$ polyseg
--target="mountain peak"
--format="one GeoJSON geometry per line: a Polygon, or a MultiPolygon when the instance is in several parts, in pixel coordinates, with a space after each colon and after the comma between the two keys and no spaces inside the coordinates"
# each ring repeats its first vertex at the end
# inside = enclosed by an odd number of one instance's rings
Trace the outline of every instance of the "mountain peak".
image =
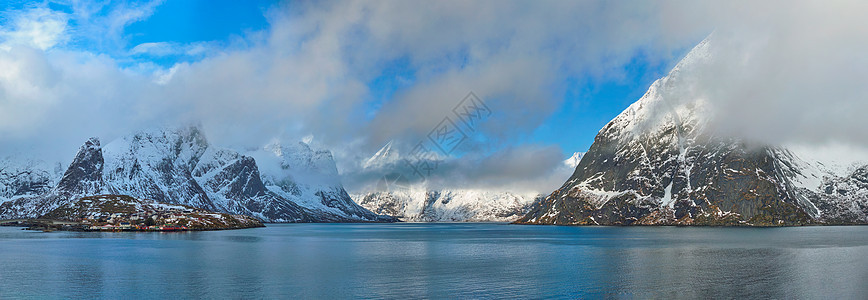
{"type": "Polygon", "coordinates": [[[102,178],[103,173],[104,161],[100,140],[96,137],[92,137],[85,142],[80,148],[73,161],[69,166],[57,185],[55,190],[59,192],[67,192],[77,194],[93,194],[101,192],[106,188],[102,178]]]}
{"type": "Polygon", "coordinates": [[[373,168],[382,167],[395,162],[400,159],[400,155],[397,150],[393,149],[393,141],[389,140],[381,149],[379,149],[376,153],[363,163],[362,167],[366,169],[373,168]]]}
{"type": "Polygon", "coordinates": [[[575,152],[571,157],[563,161],[564,165],[565,165],[573,169],[575,169],[578,165],[581,160],[581,159],[585,153],[583,152],[575,152]]]}
{"type": "Polygon", "coordinates": [[[99,148],[100,146],[100,139],[97,137],[92,137],[88,139],[83,146],[83,147],[94,148],[99,148]]]}

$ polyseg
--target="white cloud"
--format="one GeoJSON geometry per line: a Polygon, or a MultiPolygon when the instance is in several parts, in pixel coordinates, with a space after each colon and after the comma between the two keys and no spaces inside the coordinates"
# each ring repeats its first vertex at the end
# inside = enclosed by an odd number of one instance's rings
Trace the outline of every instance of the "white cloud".
{"type": "Polygon", "coordinates": [[[178,49],[178,45],[172,43],[164,42],[150,42],[148,43],[143,43],[136,46],[131,49],[130,52],[133,55],[146,54],[154,56],[163,56],[175,54],[184,52],[178,49]]]}
{"type": "Polygon", "coordinates": [[[810,1],[769,1],[760,3],[738,2],[726,2],[709,5],[708,9],[725,13],[707,14],[718,27],[711,41],[711,61],[700,66],[690,75],[691,85],[685,88],[686,94],[672,98],[688,101],[699,98],[709,101],[713,108],[712,124],[719,133],[749,139],[755,142],[777,145],[784,144],[847,144],[868,149],[868,138],[864,133],[868,126],[868,119],[863,116],[868,109],[868,86],[864,83],[868,75],[868,58],[863,54],[868,52],[868,21],[863,17],[868,11],[868,3],[857,1],[814,2],[810,1]]]}
{"type": "Polygon", "coordinates": [[[9,49],[14,46],[24,46],[31,47],[42,50],[46,50],[56,45],[65,41],[67,37],[65,34],[67,29],[68,18],[65,13],[54,11],[44,7],[37,7],[28,9],[19,13],[15,13],[8,16],[7,25],[0,28],[0,49],[9,49]]]}
{"type": "Polygon", "coordinates": [[[183,56],[196,58],[200,58],[207,54],[218,51],[218,47],[212,43],[204,42],[184,43],[162,42],[148,42],[134,46],[129,52],[130,55],[142,55],[154,57],[177,56],[183,56]]]}

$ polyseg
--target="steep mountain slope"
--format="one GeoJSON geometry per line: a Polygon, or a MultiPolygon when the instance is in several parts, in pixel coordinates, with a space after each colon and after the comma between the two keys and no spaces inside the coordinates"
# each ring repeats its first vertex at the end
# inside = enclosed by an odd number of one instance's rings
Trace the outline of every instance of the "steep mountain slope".
{"type": "Polygon", "coordinates": [[[707,39],[694,48],[667,76],[653,83],[646,94],[600,130],[594,142],[563,186],[533,206],[528,214],[515,223],[574,225],[596,224],[607,225],[653,224],[752,225],[777,225],[861,223],[868,222],[868,205],[860,169],[842,178],[821,169],[822,162],[803,159],[787,148],[748,143],[740,139],[718,135],[706,124],[712,107],[701,99],[690,101],[669,101],[688,94],[693,69],[709,61],[710,43],[707,39]],[[847,187],[838,192],[837,187],[847,187]]]}
{"type": "MultiPolygon", "coordinates": [[[[429,188],[425,182],[395,184],[385,177],[375,186],[369,186],[352,196],[361,206],[378,214],[384,214],[396,217],[403,221],[416,222],[506,222],[515,220],[526,213],[533,201],[543,196],[535,193],[517,193],[506,191],[458,188],[451,189],[429,188]]],[[[362,164],[363,168],[370,174],[392,174],[404,164],[400,153],[393,147],[393,143],[389,142],[362,164]]]]}
{"type": "Polygon", "coordinates": [[[316,151],[301,146],[282,149],[281,158],[290,166],[307,166],[307,168],[294,167],[295,178],[305,177],[316,178],[320,184],[296,183],[292,177],[267,176],[269,181],[263,181],[259,166],[254,158],[232,150],[210,146],[198,126],[171,129],[153,129],[120,138],[101,148],[98,139],[92,139],[84,145],[64,176],[54,188],[39,196],[22,198],[0,205],[0,218],[22,218],[35,217],[85,196],[104,194],[124,195],[166,203],[179,204],[215,211],[253,216],[269,222],[361,222],[392,221],[392,218],[378,216],[352,202],[340,183],[329,151],[316,151]],[[294,188],[299,191],[295,194],[285,192],[294,188]],[[325,172],[314,172],[318,169],[329,170],[325,172]]]}

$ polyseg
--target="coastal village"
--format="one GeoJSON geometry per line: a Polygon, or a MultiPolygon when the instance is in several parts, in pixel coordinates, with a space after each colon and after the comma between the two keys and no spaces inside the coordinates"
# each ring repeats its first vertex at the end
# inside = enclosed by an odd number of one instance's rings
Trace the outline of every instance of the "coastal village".
{"type": "Polygon", "coordinates": [[[191,222],[189,221],[200,223],[203,221],[196,216],[190,216],[191,220],[187,220],[188,215],[195,213],[193,209],[178,209],[173,207],[163,211],[146,211],[142,213],[134,213],[130,214],[120,213],[114,213],[107,216],[101,216],[94,218],[96,216],[88,216],[80,220],[81,224],[88,230],[93,231],[181,231],[190,229],[185,225],[178,225],[182,219],[184,224],[191,222]]]}
{"type": "Polygon", "coordinates": [[[46,214],[40,218],[43,224],[48,220],[60,220],[62,226],[44,226],[48,229],[94,231],[173,231],[234,229],[258,227],[264,227],[261,221],[249,216],[218,213],[182,205],[161,203],[150,200],[139,199],[123,195],[100,195],[81,198],[75,202],[60,207],[46,214]]]}

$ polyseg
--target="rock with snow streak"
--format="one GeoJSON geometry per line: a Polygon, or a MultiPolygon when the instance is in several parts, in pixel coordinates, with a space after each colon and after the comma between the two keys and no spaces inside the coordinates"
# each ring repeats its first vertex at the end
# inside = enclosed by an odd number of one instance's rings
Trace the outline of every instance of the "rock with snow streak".
{"type": "Polygon", "coordinates": [[[714,109],[701,99],[690,101],[669,101],[687,94],[692,68],[700,66],[710,58],[708,38],[695,48],[665,77],[653,83],[646,94],[600,130],[588,152],[582,157],[573,174],[560,188],[532,207],[529,213],[515,222],[524,224],[591,225],[745,225],[761,226],[868,223],[868,206],[865,201],[866,187],[860,184],[859,172],[842,178],[821,169],[823,163],[809,159],[784,147],[749,143],[735,137],[718,135],[707,126],[708,111],[714,109]]]}

